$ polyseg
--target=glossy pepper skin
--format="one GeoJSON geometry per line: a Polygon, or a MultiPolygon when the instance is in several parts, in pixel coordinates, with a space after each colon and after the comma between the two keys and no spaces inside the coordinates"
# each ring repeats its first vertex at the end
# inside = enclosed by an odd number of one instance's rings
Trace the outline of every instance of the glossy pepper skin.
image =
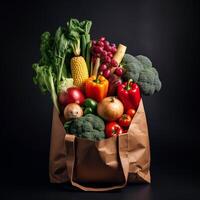
{"type": "Polygon", "coordinates": [[[90,98],[86,98],[88,99],[85,99],[83,106],[87,108],[88,107],[89,107],[94,111],[96,112],[97,106],[97,102],[90,98]]]}
{"type": "Polygon", "coordinates": [[[125,111],[130,110],[128,109],[133,109],[137,110],[141,98],[140,94],[140,90],[137,84],[132,82],[131,78],[128,82],[123,83],[118,86],[118,92],[117,90],[118,96],[118,97],[122,102],[124,106],[125,111]]]}
{"type": "Polygon", "coordinates": [[[86,96],[89,98],[91,98],[97,101],[98,102],[99,102],[104,98],[107,96],[108,89],[109,83],[107,79],[103,76],[99,75],[98,77],[92,76],[86,80],[85,85],[86,96]]]}
{"type": "Polygon", "coordinates": [[[94,100],[90,98],[86,98],[88,99],[85,99],[83,106],[82,106],[84,111],[84,115],[94,113],[92,114],[96,113],[97,107],[97,102],[94,100]]]}

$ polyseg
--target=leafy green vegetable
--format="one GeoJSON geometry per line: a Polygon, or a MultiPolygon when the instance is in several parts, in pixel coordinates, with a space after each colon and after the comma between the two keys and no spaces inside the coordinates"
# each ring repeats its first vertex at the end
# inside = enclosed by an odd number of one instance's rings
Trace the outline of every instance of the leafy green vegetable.
{"type": "Polygon", "coordinates": [[[105,138],[104,129],[105,129],[105,125],[103,120],[97,116],[92,114],[88,114],[84,116],[76,119],[75,119],[72,121],[65,123],[64,126],[67,132],[74,134],[78,137],[83,138],[87,138],[87,139],[95,141],[100,140],[105,138]]]}
{"type": "Polygon", "coordinates": [[[67,24],[67,26],[58,28],[54,35],[52,35],[48,32],[44,32],[41,36],[40,51],[41,57],[38,63],[32,65],[35,72],[35,76],[33,78],[34,83],[38,85],[43,93],[50,92],[54,104],[59,113],[59,106],[57,100],[57,95],[64,90],[73,85],[73,80],[71,77],[70,61],[74,50],[77,55],[79,55],[81,50],[80,49],[81,36],[85,37],[86,42],[84,52],[86,51],[87,43],[90,42],[89,32],[92,24],[91,21],[87,20],[80,22],[76,19],[71,19],[67,24]]]}
{"type": "Polygon", "coordinates": [[[48,32],[44,32],[41,36],[40,50],[41,54],[41,58],[39,62],[39,63],[42,67],[42,65],[52,66],[54,61],[53,60],[53,42],[54,42],[52,37],[50,33],[48,32]]]}
{"type": "Polygon", "coordinates": [[[52,71],[51,67],[45,66],[40,66],[37,64],[33,64],[33,69],[35,70],[36,74],[36,75],[33,79],[34,83],[38,85],[43,93],[50,92],[54,105],[59,112],[59,107],[57,101],[57,96],[54,84],[55,80],[55,75],[52,71]]]}
{"type": "Polygon", "coordinates": [[[159,92],[161,88],[161,84],[162,86],[157,70],[153,67],[152,66],[152,62],[145,56],[139,55],[135,57],[129,54],[125,54],[124,58],[123,59],[122,64],[125,70],[125,72],[123,75],[123,79],[127,81],[130,79],[131,79],[139,85],[141,92],[145,95],[152,95],[156,92],[159,92]]]}
{"type": "MultiPolygon", "coordinates": [[[[92,24],[92,22],[88,20],[87,20],[80,22],[76,19],[71,19],[67,24],[68,30],[70,30],[71,35],[71,37],[72,35],[75,42],[78,37],[80,39],[81,49],[81,55],[85,58],[89,73],[90,71],[90,50],[91,46],[90,41],[90,31],[92,24]]],[[[79,53],[78,55],[80,54],[79,50],[78,52],[75,51],[76,54],[79,53]]],[[[75,43],[79,44],[78,42],[75,43]]]]}
{"type": "Polygon", "coordinates": [[[82,35],[81,38],[81,54],[84,58],[85,57],[86,47],[87,47],[87,43],[86,39],[84,35],[82,35]]]}
{"type": "Polygon", "coordinates": [[[68,34],[68,36],[70,43],[71,48],[73,52],[76,56],[79,56],[81,51],[80,46],[80,36],[78,32],[72,30],[72,32],[71,30],[68,34]]]}
{"type": "Polygon", "coordinates": [[[91,68],[90,62],[91,58],[91,50],[92,44],[93,43],[89,42],[86,47],[86,53],[85,57],[87,66],[88,67],[88,71],[90,74],[91,68]]]}
{"type": "MultiPolygon", "coordinates": [[[[67,78],[67,75],[65,63],[65,58],[67,51],[67,50],[69,47],[69,43],[66,37],[65,36],[64,30],[60,27],[59,27],[56,32],[55,36],[54,57],[54,67],[56,68],[57,76],[57,93],[59,89],[59,85],[61,81],[62,82],[63,79],[67,78]]],[[[70,51],[69,49],[68,51],[70,51]]]]}
{"type": "Polygon", "coordinates": [[[57,100],[57,95],[59,91],[63,88],[63,84],[66,83],[70,83],[70,87],[72,85],[71,82],[71,78],[68,82],[68,75],[67,70],[68,70],[65,64],[65,56],[72,51],[69,48],[69,44],[67,39],[65,36],[64,30],[60,27],[59,27],[56,32],[54,37],[53,38],[49,32],[44,32],[41,36],[41,42],[40,46],[41,58],[38,64],[33,64],[33,70],[34,68],[36,74],[34,78],[33,79],[34,83],[38,85],[43,93],[48,92],[46,91],[50,92],[53,102],[55,106],[59,113],[59,108],[57,100]]]}
{"type": "Polygon", "coordinates": [[[80,35],[85,34],[89,34],[92,24],[92,22],[88,20],[85,20],[80,22],[76,19],[70,19],[69,23],[68,21],[67,24],[68,30],[72,31],[72,30],[79,33],[80,35]]]}
{"type": "Polygon", "coordinates": [[[68,88],[73,86],[73,78],[63,78],[61,82],[60,80],[60,83],[58,87],[58,93],[59,95],[62,91],[66,91],[68,88]]]}

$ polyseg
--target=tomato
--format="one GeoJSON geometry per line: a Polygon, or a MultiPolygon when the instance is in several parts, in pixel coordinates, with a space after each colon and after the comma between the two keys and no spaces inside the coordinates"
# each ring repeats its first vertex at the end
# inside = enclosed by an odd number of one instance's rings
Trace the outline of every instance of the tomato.
{"type": "Polygon", "coordinates": [[[128,109],[126,113],[128,115],[132,118],[133,118],[136,112],[134,109],[128,109]]]}
{"type": "Polygon", "coordinates": [[[123,127],[128,127],[129,126],[131,122],[131,118],[130,115],[124,114],[119,118],[119,125],[123,127]]]}
{"type": "Polygon", "coordinates": [[[120,125],[115,122],[110,122],[106,124],[105,132],[107,137],[117,136],[118,135],[123,133],[123,130],[120,126],[120,125]]]}

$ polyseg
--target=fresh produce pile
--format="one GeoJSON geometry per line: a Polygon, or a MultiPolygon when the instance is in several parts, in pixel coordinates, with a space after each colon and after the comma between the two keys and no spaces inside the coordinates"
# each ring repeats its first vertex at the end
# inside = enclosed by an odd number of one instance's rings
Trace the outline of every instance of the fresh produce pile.
{"type": "Polygon", "coordinates": [[[85,138],[96,141],[113,136],[126,133],[137,110],[142,94],[147,95],[151,95],[157,92],[161,89],[161,84],[157,70],[153,66],[151,61],[145,56],[140,55],[134,56],[126,54],[127,46],[120,44],[110,43],[104,36],[97,40],[91,40],[90,33],[92,22],[87,20],[79,22],[77,19],[72,19],[63,27],[59,27],[54,35],[48,32],[44,32],[41,36],[41,42],[40,47],[41,57],[38,63],[33,64],[33,68],[35,72],[33,79],[34,83],[38,85],[43,93],[50,92],[55,107],[60,115],[64,117],[65,121],[64,126],[67,133],[74,134],[78,137],[85,138]]]}

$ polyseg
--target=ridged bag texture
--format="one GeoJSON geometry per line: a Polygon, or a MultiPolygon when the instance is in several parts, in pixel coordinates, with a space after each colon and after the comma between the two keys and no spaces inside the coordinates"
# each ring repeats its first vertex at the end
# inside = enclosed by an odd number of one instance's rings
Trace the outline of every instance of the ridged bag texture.
{"type": "Polygon", "coordinates": [[[150,183],[150,154],[148,128],[146,118],[142,100],[141,100],[137,111],[130,125],[128,132],[117,137],[113,137],[96,142],[85,139],[78,138],[70,134],[66,134],[63,124],[55,108],[53,110],[52,130],[51,137],[49,168],[50,181],[53,183],[62,183],[69,182],[74,186],[86,191],[106,191],[125,187],[129,183],[150,183]]]}

